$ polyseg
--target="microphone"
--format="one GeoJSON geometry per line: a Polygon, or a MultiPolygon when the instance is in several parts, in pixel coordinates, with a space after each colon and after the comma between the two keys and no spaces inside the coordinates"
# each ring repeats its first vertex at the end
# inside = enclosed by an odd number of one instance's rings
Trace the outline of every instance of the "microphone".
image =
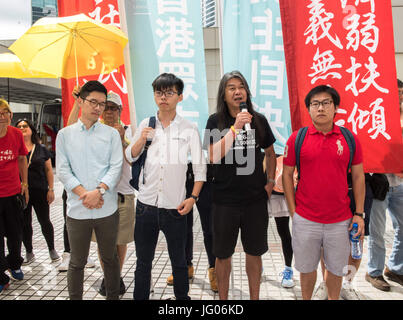
{"type": "MultiPolygon", "coordinates": [[[[240,108],[241,112],[248,112],[248,107],[246,103],[245,102],[241,102],[240,104],[240,108]]],[[[246,131],[250,131],[251,129],[250,123],[246,123],[244,126],[246,131]]]]}

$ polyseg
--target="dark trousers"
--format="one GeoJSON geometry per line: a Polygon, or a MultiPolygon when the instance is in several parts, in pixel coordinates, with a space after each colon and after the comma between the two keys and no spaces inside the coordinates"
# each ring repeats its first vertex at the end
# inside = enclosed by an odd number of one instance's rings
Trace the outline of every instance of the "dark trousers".
{"type": "MultiPolygon", "coordinates": [[[[211,183],[209,182],[205,182],[199,195],[199,200],[195,203],[198,210],[202,228],[205,248],[208,257],[209,267],[215,267],[215,257],[212,251],[213,242],[212,237],[212,216],[211,183]]],[[[187,224],[186,259],[188,265],[192,265],[193,253],[193,209],[188,213],[187,224]]],[[[190,197],[194,184],[194,177],[191,164],[188,164],[186,184],[186,197],[190,197]]]]}
{"type": "Polygon", "coordinates": [[[23,243],[27,252],[30,253],[33,251],[32,242],[33,233],[32,222],[32,208],[34,208],[38,221],[41,227],[42,233],[44,235],[49,251],[54,249],[54,229],[52,224],[50,220],[50,216],[49,205],[47,201],[47,190],[43,189],[29,188],[29,202],[26,208],[23,213],[23,243]]]}
{"type": "Polygon", "coordinates": [[[196,204],[199,214],[202,228],[204,243],[205,248],[209,263],[209,267],[215,267],[215,262],[216,258],[213,252],[213,243],[212,220],[212,209],[211,186],[211,182],[205,182],[199,196],[199,199],[196,204]]]}
{"type": "MultiPolygon", "coordinates": [[[[192,266],[193,254],[193,207],[190,212],[187,215],[187,221],[186,244],[185,251],[186,257],[186,262],[188,266],[192,266]]],[[[191,194],[193,189],[194,183],[194,178],[192,169],[191,165],[188,165],[187,177],[185,186],[186,190],[186,198],[190,197],[191,194]]]]}
{"type": "Polygon", "coordinates": [[[187,221],[187,215],[181,216],[176,209],[164,209],[146,205],[137,200],[136,209],[136,219],[134,237],[136,251],[137,261],[135,273],[135,283],[133,295],[135,300],[149,300],[152,264],[160,230],[164,233],[166,240],[170,259],[172,267],[172,272],[174,279],[174,293],[177,300],[190,300],[188,293],[189,289],[188,270],[186,262],[185,253],[187,221]]]}
{"type": "Polygon", "coordinates": [[[22,232],[22,211],[17,202],[16,195],[13,196],[0,198],[0,284],[3,285],[7,283],[10,279],[5,272],[8,269],[15,270],[20,269],[23,259],[21,256],[22,232]],[[5,251],[4,238],[7,238],[8,256],[5,255],[5,251]]]}
{"type": "Polygon", "coordinates": [[[67,212],[67,194],[66,190],[63,190],[62,198],[63,202],[63,209],[64,225],[63,232],[64,248],[64,252],[70,253],[70,246],[69,239],[68,235],[66,222],[67,212]]]}
{"type": "Polygon", "coordinates": [[[278,233],[281,239],[282,247],[283,254],[286,266],[291,267],[292,261],[293,256],[292,241],[291,235],[289,227],[289,217],[275,217],[275,220],[278,233]]]}

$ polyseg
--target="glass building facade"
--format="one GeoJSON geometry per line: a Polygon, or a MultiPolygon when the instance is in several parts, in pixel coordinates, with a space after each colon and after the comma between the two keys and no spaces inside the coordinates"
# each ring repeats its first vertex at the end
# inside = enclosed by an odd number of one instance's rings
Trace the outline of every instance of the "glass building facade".
{"type": "Polygon", "coordinates": [[[57,0],[33,0],[31,1],[32,5],[32,24],[33,24],[39,19],[46,16],[55,17],[58,15],[57,12],[57,0]]]}
{"type": "Polygon", "coordinates": [[[202,0],[202,11],[203,27],[212,27],[216,26],[216,5],[217,5],[215,0],[202,0]]]}

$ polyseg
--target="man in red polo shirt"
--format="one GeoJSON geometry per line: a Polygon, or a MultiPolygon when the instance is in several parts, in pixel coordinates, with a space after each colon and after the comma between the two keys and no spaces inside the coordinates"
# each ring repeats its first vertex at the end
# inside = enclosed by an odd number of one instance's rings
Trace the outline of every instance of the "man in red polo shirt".
{"type": "Polygon", "coordinates": [[[295,145],[297,131],[292,134],[287,142],[284,154],[283,167],[283,184],[288,207],[293,220],[292,244],[295,257],[295,267],[300,273],[300,278],[303,300],[311,299],[317,276],[317,268],[321,255],[321,246],[323,248],[326,271],[325,278],[329,300],[339,299],[340,291],[342,282],[343,270],[348,263],[348,258],[350,253],[349,232],[353,223],[358,223],[358,233],[363,240],[364,234],[364,224],[363,213],[365,190],[365,180],[362,162],[362,150],[358,138],[354,135],[356,147],[351,168],[354,196],[356,203],[356,213],[352,216],[349,206],[350,202],[348,194],[347,172],[350,156],[349,147],[339,127],[333,123],[337,109],[340,104],[340,97],[336,90],[328,86],[322,85],[312,89],[304,99],[313,123],[308,129],[300,151],[300,178],[297,191],[294,190],[293,175],[296,164],[295,145]]]}

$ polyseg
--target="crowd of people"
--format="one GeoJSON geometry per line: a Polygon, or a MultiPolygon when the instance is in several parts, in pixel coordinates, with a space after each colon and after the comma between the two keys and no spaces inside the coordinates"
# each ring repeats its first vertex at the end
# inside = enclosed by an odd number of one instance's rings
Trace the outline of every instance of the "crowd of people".
{"type": "MultiPolygon", "coordinates": [[[[55,250],[53,226],[49,214],[49,206],[54,200],[54,176],[49,152],[40,142],[36,129],[30,120],[20,119],[11,127],[12,111],[5,100],[0,100],[0,294],[10,286],[10,278],[24,280],[23,266],[32,263],[35,259],[32,237],[32,207],[35,212],[48,248],[51,261],[61,261],[58,271],[67,271],[68,294],[71,300],[83,300],[84,269],[96,265],[89,258],[91,241],[96,242],[100,264],[104,275],[99,291],[108,300],[116,300],[127,291],[122,274],[128,244],[134,241],[136,256],[133,300],[149,300],[152,284],[152,265],[160,231],[164,234],[173,272],[165,281],[172,286],[176,300],[189,300],[189,279],[193,279],[193,209],[196,204],[200,217],[208,263],[209,286],[223,300],[228,299],[231,265],[239,233],[244,252],[250,299],[258,301],[263,270],[262,255],[268,251],[268,231],[269,215],[273,217],[281,240],[284,262],[281,285],[286,288],[295,287],[294,270],[299,271],[302,299],[358,299],[352,282],[362,260],[351,255],[349,235],[354,223],[358,225],[357,234],[362,249],[364,237],[368,238],[368,264],[365,278],[375,289],[390,291],[390,286],[383,276],[403,286],[403,172],[391,174],[374,174],[364,172],[362,147],[356,135],[333,122],[341,101],[339,93],[332,87],[323,85],[312,88],[304,100],[313,124],[291,134],[282,155],[274,152],[275,138],[266,117],[254,110],[247,81],[238,70],[223,75],[218,88],[216,112],[208,118],[202,141],[196,126],[177,113],[177,106],[183,99],[184,82],[174,74],[162,73],[151,84],[158,113],[141,121],[136,130],[120,121],[123,105],[119,96],[97,81],[89,81],[73,90],[75,101],[67,125],[58,132],[56,143],[56,172],[63,185],[64,251],[61,258],[55,250]],[[386,211],[390,214],[395,232],[392,252],[385,268],[386,252],[384,242],[386,211]],[[143,160],[137,186],[133,182],[131,164],[143,160]],[[320,262],[324,281],[316,287],[317,271],[320,262]],[[375,187],[383,188],[383,194],[372,192],[375,187]],[[22,243],[25,248],[25,259],[21,253],[22,243]]],[[[398,80],[401,121],[403,129],[403,83],[398,80]]]]}

